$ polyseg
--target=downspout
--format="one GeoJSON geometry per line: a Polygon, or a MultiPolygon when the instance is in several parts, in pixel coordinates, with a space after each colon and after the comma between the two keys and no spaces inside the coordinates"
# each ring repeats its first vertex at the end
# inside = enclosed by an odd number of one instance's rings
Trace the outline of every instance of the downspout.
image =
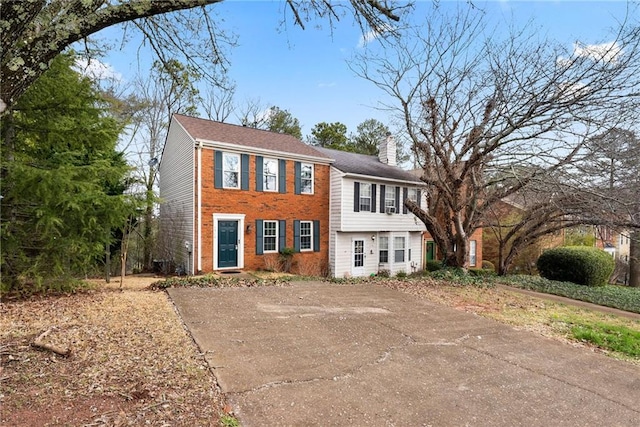
{"type": "Polygon", "coordinates": [[[201,253],[202,249],[202,202],[201,204],[202,196],[202,143],[198,141],[197,151],[198,173],[198,204],[197,208],[198,214],[197,246],[197,251],[198,255],[197,262],[197,272],[202,271],[202,257],[201,253]]]}

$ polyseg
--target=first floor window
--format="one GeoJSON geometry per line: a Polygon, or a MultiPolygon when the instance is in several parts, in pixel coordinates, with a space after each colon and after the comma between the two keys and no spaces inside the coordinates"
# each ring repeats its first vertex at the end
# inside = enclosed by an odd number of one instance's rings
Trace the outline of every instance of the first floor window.
{"type": "Polygon", "coordinates": [[[405,237],[394,237],[394,262],[398,263],[406,261],[405,260],[405,237]]]}
{"type": "Polygon", "coordinates": [[[277,229],[278,225],[278,221],[263,221],[263,248],[264,252],[277,252],[277,241],[278,231],[277,229]]]}
{"type": "Polygon", "coordinates": [[[477,262],[477,257],[476,252],[477,248],[477,244],[475,240],[471,240],[469,243],[469,264],[471,267],[475,267],[477,262]]]}
{"type": "Polygon", "coordinates": [[[240,157],[238,154],[226,153],[226,151],[223,155],[223,188],[239,188],[240,157]]]}
{"type": "Polygon", "coordinates": [[[388,263],[389,261],[389,238],[385,236],[381,236],[380,238],[379,236],[379,263],[388,263]]]}
{"type": "Polygon", "coordinates": [[[301,166],[301,194],[313,194],[313,165],[311,164],[302,163],[301,166]]]}
{"type": "Polygon", "coordinates": [[[313,232],[312,221],[300,221],[300,251],[308,251],[312,250],[312,246],[313,238],[312,234],[313,232]]]}

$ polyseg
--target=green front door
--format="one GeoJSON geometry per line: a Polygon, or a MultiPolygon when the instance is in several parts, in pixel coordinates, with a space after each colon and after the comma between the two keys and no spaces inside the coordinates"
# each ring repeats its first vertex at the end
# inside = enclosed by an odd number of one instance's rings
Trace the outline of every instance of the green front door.
{"type": "Polygon", "coordinates": [[[238,266],[238,221],[218,221],[218,268],[232,268],[238,266]]]}
{"type": "Polygon", "coordinates": [[[434,261],[435,259],[435,242],[431,241],[427,241],[426,244],[426,261],[434,261]]]}

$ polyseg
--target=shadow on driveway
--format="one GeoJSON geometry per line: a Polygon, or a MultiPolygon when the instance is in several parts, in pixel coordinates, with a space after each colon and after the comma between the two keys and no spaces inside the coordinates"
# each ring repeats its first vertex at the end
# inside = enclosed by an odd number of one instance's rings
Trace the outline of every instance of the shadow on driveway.
{"type": "Polygon", "coordinates": [[[640,370],[637,366],[510,327],[478,316],[416,299],[409,295],[376,285],[342,285],[302,282],[289,287],[207,289],[193,288],[168,289],[169,294],[219,382],[243,427],[260,426],[545,426],[583,426],[587,425],[640,426],[640,370]]]}

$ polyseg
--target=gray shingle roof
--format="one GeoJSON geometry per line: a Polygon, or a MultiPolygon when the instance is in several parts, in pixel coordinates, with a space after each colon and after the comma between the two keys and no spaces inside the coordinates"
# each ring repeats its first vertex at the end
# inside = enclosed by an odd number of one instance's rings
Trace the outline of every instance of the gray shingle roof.
{"type": "Polygon", "coordinates": [[[327,156],[296,138],[290,135],[266,131],[249,127],[218,122],[205,119],[186,116],[178,114],[174,114],[173,119],[180,123],[184,128],[194,139],[235,144],[240,146],[277,152],[327,159],[327,156]]]}
{"type": "Polygon", "coordinates": [[[385,164],[379,161],[377,156],[367,155],[316,147],[316,150],[335,160],[332,166],[345,173],[349,173],[391,179],[420,183],[422,182],[419,178],[404,170],[398,167],[385,164]]]}

